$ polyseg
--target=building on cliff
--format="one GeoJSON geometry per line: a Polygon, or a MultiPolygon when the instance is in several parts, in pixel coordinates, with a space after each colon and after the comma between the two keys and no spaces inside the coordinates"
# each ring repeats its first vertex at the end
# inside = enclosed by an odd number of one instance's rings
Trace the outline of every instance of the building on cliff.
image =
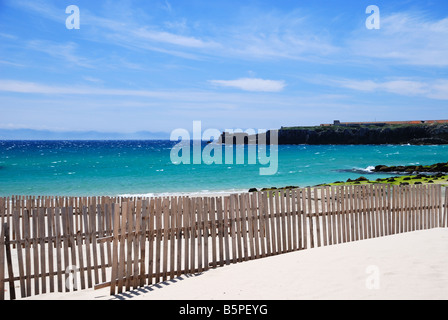
{"type": "Polygon", "coordinates": [[[448,120],[427,120],[405,121],[399,121],[369,122],[342,122],[338,120],[334,120],[333,124],[321,124],[320,126],[324,127],[333,126],[358,127],[356,126],[375,126],[398,125],[403,125],[424,124],[448,123],[448,120]]]}

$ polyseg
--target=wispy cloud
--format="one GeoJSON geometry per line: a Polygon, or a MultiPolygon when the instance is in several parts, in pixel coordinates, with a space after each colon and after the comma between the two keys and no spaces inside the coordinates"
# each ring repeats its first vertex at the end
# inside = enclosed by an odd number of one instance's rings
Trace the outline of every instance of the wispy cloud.
{"type": "Polygon", "coordinates": [[[39,40],[33,40],[28,43],[28,48],[33,50],[42,52],[47,54],[58,59],[60,59],[81,67],[92,68],[94,67],[94,63],[90,61],[86,58],[82,56],[77,52],[78,46],[75,42],[57,43],[49,41],[39,40]]]}
{"type": "Polygon", "coordinates": [[[41,16],[51,20],[61,22],[65,21],[66,17],[64,14],[61,14],[61,10],[57,10],[57,8],[51,4],[47,2],[39,0],[28,1],[26,0],[6,0],[6,3],[11,6],[20,8],[25,10],[31,12],[38,14],[41,16]]]}
{"type": "Polygon", "coordinates": [[[13,62],[4,60],[0,60],[0,64],[11,66],[18,67],[25,67],[25,65],[23,64],[13,62]]]}
{"type": "Polygon", "coordinates": [[[210,80],[209,82],[215,85],[240,89],[245,91],[262,92],[279,92],[283,90],[286,85],[284,81],[259,79],[260,78],[240,78],[242,79],[230,80],[210,80]]]}
{"type": "Polygon", "coordinates": [[[381,29],[376,32],[357,32],[353,36],[347,43],[349,52],[357,56],[380,59],[382,63],[392,62],[395,64],[401,64],[431,66],[448,66],[448,18],[437,20],[428,18],[422,13],[417,13],[401,12],[382,17],[381,24],[381,29]]]}
{"type": "Polygon", "coordinates": [[[96,83],[103,83],[103,80],[96,78],[88,76],[84,76],[83,79],[89,82],[96,83]]]}
{"type": "MultiPolygon", "coordinates": [[[[124,19],[106,17],[83,8],[82,13],[82,28],[92,27],[92,31],[83,35],[91,40],[100,42],[105,41],[112,44],[129,48],[136,48],[163,53],[193,60],[203,59],[208,56],[223,57],[230,57],[238,59],[274,59],[315,60],[336,53],[339,49],[331,43],[331,39],[326,33],[308,27],[310,18],[305,18],[298,9],[288,13],[272,12],[255,15],[245,15],[238,18],[234,25],[216,25],[210,30],[193,29],[188,26],[186,18],[178,17],[169,18],[162,24],[152,24],[137,18],[132,11],[116,13],[124,19]]],[[[65,18],[54,6],[38,1],[32,3],[21,1],[14,5],[26,10],[34,12],[54,21],[60,21],[65,18]]],[[[166,0],[160,7],[169,12],[173,11],[171,4],[166,0]]]]}
{"type": "Polygon", "coordinates": [[[429,80],[427,81],[403,79],[384,81],[363,80],[345,79],[340,80],[330,80],[329,83],[338,86],[358,91],[369,92],[385,92],[407,96],[420,96],[432,99],[443,100],[448,100],[448,80],[444,79],[429,80]]]}
{"type": "Polygon", "coordinates": [[[164,5],[165,6],[162,6],[164,9],[171,13],[172,11],[172,7],[170,3],[171,2],[169,2],[166,0],[165,0],[164,5]]]}
{"type": "Polygon", "coordinates": [[[223,45],[226,49],[224,54],[229,55],[235,58],[252,59],[262,59],[315,60],[327,57],[338,52],[339,48],[333,44],[330,36],[320,28],[316,28],[312,22],[312,18],[304,14],[305,13],[298,9],[287,13],[274,11],[261,13],[254,15],[245,13],[237,24],[228,28],[228,30],[220,30],[225,36],[222,40],[223,45]]]}
{"type": "Polygon", "coordinates": [[[165,43],[182,47],[197,48],[215,47],[218,45],[213,42],[204,41],[195,37],[191,37],[179,35],[164,31],[151,30],[147,27],[143,27],[135,30],[131,33],[136,37],[141,40],[152,41],[160,43],[165,43]]]}
{"type": "MultiPolygon", "coordinates": [[[[116,11],[114,17],[91,12],[85,7],[82,11],[82,28],[93,27],[90,31],[82,35],[91,41],[105,42],[130,49],[135,48],[163,53],[188,59],[198,60],[209,56],[220,57],[231,57],[235,59],[274,59],[301,60],[328,63],[345,60],[371,64],[373,57],[374,63],[385,62],[414,65],[435,66],[448,66],[448,18],[436,19],[430,18],[422,12],[383,13],[381,17],[381,29],[374,32],[360,28],[346,34],[346,40],[336,39],[332,33],[313,23],[313,17],[298,9],[287,12],[275,11],[260,12],[239,14],[234,20],[232,25],[215,25],[209,30],[203,30],[190,28],[185,17],[169,15],[163,23],[156,23],[150,19],[144,20],[131,10],[120,7],[124,12],[116,11]]],[[[40,15],[51,20],[61,22],[67,17],[52,4],[37,0],[33,1],[9,0],[8,4],[40,15]]],[[[162,0],[159,4],[159,9],[170,13],[174,10],[170,2],[162,0]]]]}

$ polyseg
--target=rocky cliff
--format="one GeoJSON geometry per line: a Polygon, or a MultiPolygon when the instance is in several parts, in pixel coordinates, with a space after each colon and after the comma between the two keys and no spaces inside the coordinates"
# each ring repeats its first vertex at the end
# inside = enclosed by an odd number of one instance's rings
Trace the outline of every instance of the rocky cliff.
{"type": "MultiPolygon", "coordinates": [[[[448,124],[424,124],[420,125],[399,125],[346,127],[342,126],[318,127],[296,127],[284,128],[277,130],[278,136],[278,142],[280,145],[289,144],[299,144],[322,145],[330,144],[341,145],[352,144],[356,145],[367,144],[404,144],[423,145],[448,144],[448,124]]],[[[246,144],[254,138],[253,135],[246,139],[236,138],[230,136],[222,139],[230,144],[233,139],[235,144],[246,144]]],[[[267,143],[270,143],[270,136],[274,133],[267,131],[267,143]]],[[[254,139],[262,141],[258,135],[254,139]]]]}

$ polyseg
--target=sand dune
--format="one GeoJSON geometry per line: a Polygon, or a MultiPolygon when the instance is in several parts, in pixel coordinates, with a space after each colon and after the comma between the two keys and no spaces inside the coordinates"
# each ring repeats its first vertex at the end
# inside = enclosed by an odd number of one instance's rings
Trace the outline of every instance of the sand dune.
{"type": "Polygon", "coordinates": [[[433,229],[344,244],[306,250],[228,266],[212,270],[196,276],[187,276],[155,286],[149,286],[116,296],[109,296],[108,289],[95,290],[91,289],[73,293],[55,293],[35,296],[30,299],[56,299],[107,300],[140,299],[155,300],[159,299],[190,300],[200,299],[211,300],[217,299],[280,300],[317,299],[448,299],[448,229],[433,229]]]}

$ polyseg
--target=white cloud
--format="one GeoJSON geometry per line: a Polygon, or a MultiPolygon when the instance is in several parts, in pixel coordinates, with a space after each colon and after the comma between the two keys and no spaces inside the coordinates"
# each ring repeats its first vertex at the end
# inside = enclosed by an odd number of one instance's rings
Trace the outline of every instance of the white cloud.
{"type": "Polygon", "coordinates": [[[213,46],[217,45],[211,42],[206,42],[200,39],[193,37],[189,37],[175,34],[163,31],[151,30],[145,27],[133,31],[133,35],[134,35],[141,40],[145,40],[170,44],[184,47],[201,48],[213,46]]]}
{"type": "MultiPolygon", "coordinates": [[[[218,99],[226,102],[228,98],[242,101],[245,99],[243,95],[234,96],[221,94],[213,92],[192,90],[162,90],[158,91],[144,90],[136,90],[113,88],[106,88],[86,86],[68,86],[50,85],[32,82],[20,81],[5,79],[0,79],[0,92],[8,92],[28,94],[61,95],[72,95],[113,96],[121,96],[148,97],[160,99],[194,101],[206,101],[209,99],[218,99]]],[[[228,81],[222,80],[212,80],[211,83],[222,86],[238,88],[245,91],[260,92],[280,92],[285,86],[284,82],[280,81],[257,79],[248,78],[228,81]]],[[[250,101],[249,97],[246,101],[250,101]]]]}
{"type": "Polygon", "coordinates": [[[333,85],[358,91],[369,92],[385,92],[407,96],[420,96],[432,99],[443,100],[448,100],[448,80],[444,79],[428,80],[429,81],[416,80],[402,79],[386,81],[359,80],[349,79],[343,79],[341,80],[330,80],[329,83],[333,85]]]}
{"type": "Polygon", "coordinates": [[[98,83],[103,83],[104,81],[100,79],[88,76],[84,76],[83,79],[89,82],[98,83]]]}
{"type": "Polygon", "coordinates": [[[219,86],[237,88],[245,91],[264,92],[279,92],[283,90],[286,85],[284,81],[270,80],[261,79],[257,78],[240,78],[242,79],[230,80],[210,80],[211,83],[219,86]]]}
{"type": "Polygon", "coordinates": [[[142,89],[136,90],[118,87],[110,88],[88,84],[73,86],[66,84],[51,84],[0,79],[0,92],[7,92],[16,94],[0,94],[1,123],[16,123],[19,118],[21,124],[32,127],[37,123],[51,127],[62,126],[69,130],[88,130],[92,128],[107,131],[112,125],[121,128],[130,127],[122,124],[131,123],[134,130],[144,130],[149,127],[161,130],[191,125],[191,121],[199,119],[205,121],[211,127],[238,127],[277,128],[283,125],[302,123],[317,124],[316,109],[339,113],[347,107],[346,96],[315,94],[305,92],[292,94],[272,94],[268,92],[250,92],[246,91],[230,92],[226,90],[197,90],[193,89],[151,90],[142,89]],[[280,107],[289,114],[289,122],[284,117],[284,113],[272,114],[272,106],[280,107]]]}

